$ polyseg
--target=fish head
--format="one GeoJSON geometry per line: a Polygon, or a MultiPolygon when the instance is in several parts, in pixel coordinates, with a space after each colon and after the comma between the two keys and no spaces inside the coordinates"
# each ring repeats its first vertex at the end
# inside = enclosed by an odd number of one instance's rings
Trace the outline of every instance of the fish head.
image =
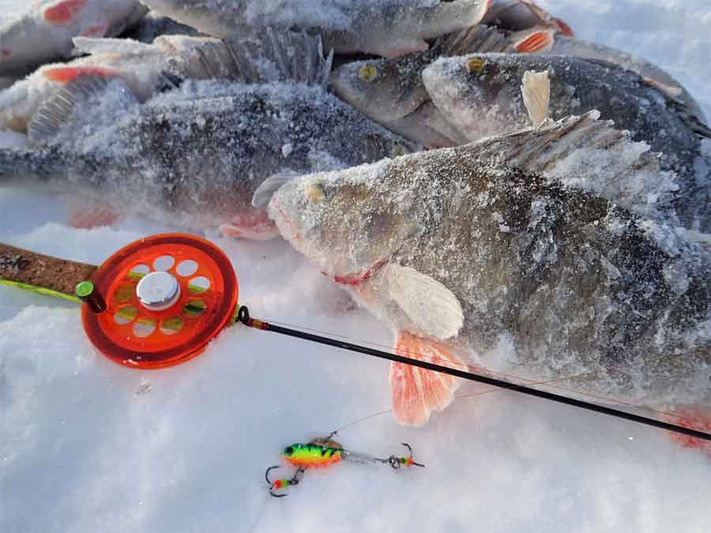
{"type": "Polygon", "coordinates": [[[428,99],[426,90],[421,79],[421,72],[426,66],[417,54],[391,60],[368,60],[344,64],[332,73],[329,82],[331,89],[341,98],[363,114],[379,122],[390,122],[401,118],[413,112],[428,99]]]}
{"type": "Polygon", "coordinates": [[[345,283],[354,284],[365,279],[379,266],[387,262],[394,251],[401,247],[409,230],[406,217],[399,210],[390,193],[371,178],[378,173],[378,163],[334,172],[327,172],[298,177],[290,180],[273,193],[268,205],[269,216],[276,224],[282,236],[321,269],[325,274],[345,283]]]}
{"type": "Polygon", "coordinates": [[[440,59],[428,67],[423,73],[423,81],[435,105],[447,120],[453,125],[470,141],[475,141],[488,136],[497,135],[525,127],[529,124],[521,93],[521,82],[523,74],[526,70],[546,70],[545,65],[540,68],[526,67],[532,57],[515,54],[472,54],[466,56],[440,59]]]}

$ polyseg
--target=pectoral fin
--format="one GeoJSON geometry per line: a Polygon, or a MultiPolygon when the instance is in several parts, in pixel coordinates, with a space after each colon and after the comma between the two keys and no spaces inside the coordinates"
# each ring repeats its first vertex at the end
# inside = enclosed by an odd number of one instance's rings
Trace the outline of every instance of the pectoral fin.
{"type": "Polygon", "coordinates": [[[252,207],[257,208],[266,209],[273,195],[279,188],[293,179],[299,174],[291,170],[287,170],[268,177],[255,191],[252,200],[252,207]]]}
{"type": "Polygon", "coordinates": [[[548,114],[550,98],[550,83],[548,71],[537,72],[531,71],[526,71],[523,76],[522,81],[522,94],[524,103],[529,115],[529,117],[534,126],[539,126],[544,122],[548,114]]]}
{"type": "Polygon", "coordinates": [[[438,339],[445,339],[453,337],[457,334],[463,325],[464,317],[461,305],[456,296],[446,287],[436,280],[409,267],[405,267],[394,264],[386,264],[384,268],[390,297],[396,302],[412,321],[420,332],[438,339]]]}

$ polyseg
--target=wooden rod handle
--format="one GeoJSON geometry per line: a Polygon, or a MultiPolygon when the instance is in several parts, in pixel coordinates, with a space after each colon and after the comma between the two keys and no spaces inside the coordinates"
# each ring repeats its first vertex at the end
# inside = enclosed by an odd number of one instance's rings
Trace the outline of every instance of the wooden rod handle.
{"type": "Polygon", "coordinates": [[[0,243],[0,280],[6,280],[31,285],[74,296],[76,285],[81,281],[90,280],[97,266],[57,258],[14,247],[0,243]]]}

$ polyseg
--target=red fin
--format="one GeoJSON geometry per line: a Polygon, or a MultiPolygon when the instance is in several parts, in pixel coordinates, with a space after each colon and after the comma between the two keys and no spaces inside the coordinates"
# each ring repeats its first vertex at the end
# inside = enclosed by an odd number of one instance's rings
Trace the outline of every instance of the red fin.
{"type": "Polygon", "coordinates": [[[82,37],[103,37],[106,33],[108,29],[108,25],[104,24],[100,24],[102,25],[97,25],[91,26],[82,32],[82,37]]]}
{"type": "MultiPolygon", "coordinates": [[[[665,421],[691,429],[711,433],[711,413],[700,409],[688,408],[675,410],[675,414],[671,414],[663,417],[665,421]]],[[[671,439],[686,448],[696,449],[704,453],[711,459],[711,442],[694,437],[685,435],[678,433],[669,432],[671,439]]]]}
{"type": "Polygon", "coordinates": [[[532,33],[531,33],[522,40],[513,45],[518,53],[539,53],[552,49],[554,42],[553,32],[550,30],[538,30],[532,33]]]}
{"type": "MultiPolygon", "coordinates": [[[[441,411],[453,401],[455,391],[459,384],[457,378],[444,374],[400,363],[392,363],[390,374],[392,393],[393,412],[397,421],[404,425],[420,426],[426,423],[432,411],[441,411]]],[[[417,337],[405,332],[399,332],[394,351],[399,355],[458,369],[464,368],[464,363],[444,345],[432,339],[417,337]]]]}
{"type": "Polygon", "coordinates": [[[279,234],[275,224],[268,217],[266,211],[259,209],[250,209],[234,217],[228,224],[224,224],[219,227],[220,232],[224,237],[241,238],[252,240],[268,240],[274,238],[279,234]]]}
{"type": "Polygon", "coordinates": [[[71,21],[74,17],[86,4],[88,0],[62,0],[44,10],[44,19],[51,24],[62,24],[71,21]]]}
{"type": "Polygon", "coordinates": [[[10,57],[12,53],[11,50],[7,49],[1,49],[0,52],[0,56],[4,58],[6,58],[10,57]]]}
{"type": "Polygon", "coordinates": [[[72,227],[82,229],[89,229],[104,226],[109,226],[117,222],[121,217],[120,213],[111,206],[104,204],[82,204],[78,201],[70,200],[70,209],[69,222],[72,227]]]}
{"type": "Polygon", "coordinates": [[[559,18],[553,16],[553,22],[557,25],[558,30],[562,35],[570,37],[574,37],[574,33],[572,29],[566,22],[559,18]]]}
{"type": "Polygon", "coordinates": [[[64,84],[73,80],[79,76],[92,74],[104,77],[114,77],[118,75],[118,73],[112,69],[100,68],[101,67],[69,66],[61,66],[55,67],[46,68],[43,72],[44,77],[55,82],[64,84]]]}

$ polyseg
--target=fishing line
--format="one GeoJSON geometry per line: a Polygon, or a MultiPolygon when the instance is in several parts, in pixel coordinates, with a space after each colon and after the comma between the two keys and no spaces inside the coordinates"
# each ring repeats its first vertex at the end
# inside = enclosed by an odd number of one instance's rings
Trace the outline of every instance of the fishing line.
{"type": "Polygon", "coordinates": [[[417,367],[505,389],[610,416],[674,432],[708,441],[711,441],[711,434],[701,431],[608,407],[577,399],[490,377],[433,363],[399,355],[368,347],[281,326],[256,319],[251,318],[247,306],[241,306],[238,311],[237,320],[247,326],[338,348],[417,367]]]}
{"type": "MultiPolygon", "coordinates": [[[[592,376],[595,372],[587,372],[562,378],[554,378],[547,381],[539,381],[498,371],[487,370],[485,371],[492,377],[498,376],[509,380],[520,381],[532,385],[546,385],[557,390],[583,396],[606,403],[612,403],[638,410],[643,407],[634,403],[585,392],[555,383],[592,376]]],[[[338,338],[353,342],[359,345],[366,344],[384,349],[385,352],[390,353],[391,345],[375,342],[340,334],[335,334],[327,331],[279,321],[270,321],[269,324],[282,326],[288,329],[297,328],[301,331],[307,331],[328,336],[330,338],[338,338]]],[[[672,412],[645,407],[644,409],[655,414],[683,420],[685,416],[672,412]]],[[[412,356],[418,360],[428,360],[434,363],[434,356],[423,355],[409,349],[402,349],[401,353],[412,356]]],[[[461,362],[452,362],[448,363],[461,369],[475,373],[482,370],[478,367],[461,362]]],[[[624,373],[619,367],[610,366],[605,369],[624,373]]],[[[657,356],[648,362],[653,362],[662,358],[657,356]]]]}
{"type": "MultiPolygon", "coordinates": [[[[345,430],[353,427],[363,422],[388,414],[392,412],[392,408],[379,411],[358,419],[337,429],[334,433],[339,433],[345,430]]],[[[481,396],[487,394],[503,392],[501,388],[490,388],[483,391],[462,394],[453,396],[456,400],[481,396]]],[[[571,377],[559,378],[551,380],[538,382],[532,382],[532,384],[536,384],[545,385],[553,382],[581,377],[587,374],[582,374],[580,375],[571,377]]]]}

